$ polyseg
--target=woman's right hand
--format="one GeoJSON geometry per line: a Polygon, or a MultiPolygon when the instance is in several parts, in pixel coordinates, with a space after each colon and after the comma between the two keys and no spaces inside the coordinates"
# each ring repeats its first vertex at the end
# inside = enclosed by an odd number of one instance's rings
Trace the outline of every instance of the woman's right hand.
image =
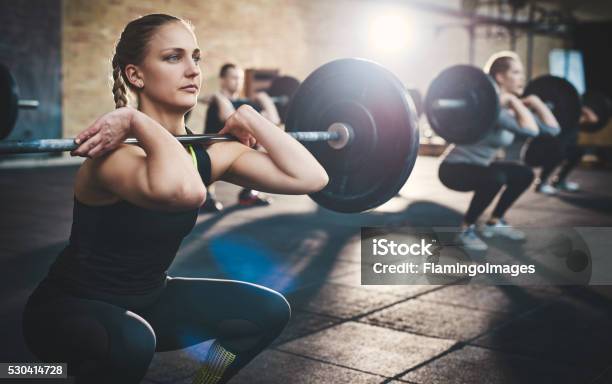
{"type": "Polygon", "coordinates": [[[499,97],[501,106],[507,108],[511,108],[513,104],[519,101],[519,98],[513,94],[506,92],[501,92],[499,97]]]}
{"type": "Polygon", "coordinates": [[[257,113],[253,108],[247,105],[242,105],[233,113],[229,117],[225,122],[224,128],[218,134],[229,134],[235,137],[243,144],[252,148],[258,142],[254,135],[248,119],[250,114],[257,113]]]}
{"type": "Polygon", "coordinates": [[[77,135],[74,142],[79,146],[71,152],[71,156],[79,156],[93,158],[101,156],[118,147],[130,134],[132,127],[132,122],[135,115],[140,112],[131,107],[123,107],[117,109],[102,116],[86,129],[77,135]]]}

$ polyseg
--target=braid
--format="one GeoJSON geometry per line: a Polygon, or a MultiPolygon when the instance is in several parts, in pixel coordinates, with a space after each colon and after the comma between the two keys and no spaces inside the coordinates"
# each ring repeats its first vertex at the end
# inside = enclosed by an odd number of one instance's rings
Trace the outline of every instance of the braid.
{"type": "Polygon", "coordinates": [[[128,102],[127,97],[127,89],[123,80],[120,65],[113,65],[113,86],[112,90],[114,98],[116,108],[126,107],[128,102]]]}

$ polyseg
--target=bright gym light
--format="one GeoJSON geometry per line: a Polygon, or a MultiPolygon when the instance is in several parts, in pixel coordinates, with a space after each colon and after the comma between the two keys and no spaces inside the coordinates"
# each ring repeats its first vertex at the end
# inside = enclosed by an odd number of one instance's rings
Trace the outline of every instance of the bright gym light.
{"type": "Polygon", "coordinates": [[[369,31],[369,43],[374,49],[390,53],[409,49],[414,40],[413,31],[410,20],[407,16],[400,13],[388,11],[375,17],[370,24],[369,31]]]}

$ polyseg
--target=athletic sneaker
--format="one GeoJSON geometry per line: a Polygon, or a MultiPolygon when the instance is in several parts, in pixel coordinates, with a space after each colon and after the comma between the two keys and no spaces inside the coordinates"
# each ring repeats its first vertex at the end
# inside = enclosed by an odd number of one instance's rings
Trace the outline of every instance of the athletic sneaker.
{"type": "Polygon", "coordinates": [[[463,230],[458,236],[458,238],[462,243],[464,247],[470,250],[477,251],[484,251],[488,249],[488,247],[486,243],[480,239],[476,233],[476,228],[474,223],[463,230]]]}
{"type": "Polygon", "coordinates": [[[505,237],[509,239],[518,241],[520,240],[524,240],[526,236],[524,232],[514,228],[502,219],[499,219],[496,224],[486,224],[481,228],[481,232],[482,236],[486,238],[490,238],[494,236],[498,236],[505,237]]]}
{"type": "Polygon", "coordinates": [[[556,182],[555,186],[557,189],[569,192],[576,192],[580,190],[580,186],[578,183],[569,181],[565,181],[557,183],[556,182]]]}
{"type": "Polygon", "coordinates": [[[549,184],[541,184],[537,186],[536,191],[537,192],[547,195],[554,195],[558,192],[557,188],[556,188],[549,184]]]}
{"type": "Polygon", "coordinates": [[[240,192],[239,197],[238,204],[243,207],[260,206],[266,206],[271,204],[271,200],[257,191],[253,190],[244,189],[240,192]]]}
{"type": "Polygon", "coordinates": [[[223,206],[221,202],[217,201],[214,197],[212,197],[209,195],[205,202],[200,208],[200,212],[214,213],[219,212],[223,210],[223,206]]]}

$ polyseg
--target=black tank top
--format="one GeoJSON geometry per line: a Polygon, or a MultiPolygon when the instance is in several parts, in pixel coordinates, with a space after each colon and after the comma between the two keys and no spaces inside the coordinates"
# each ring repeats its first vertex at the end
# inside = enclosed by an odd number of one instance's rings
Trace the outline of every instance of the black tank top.
{"type": "MultiPolygon", "coordinates": [[[[198,213],[198,208],[180,212],[157,211],[137,206],[126,201],[104,206],[92,206],[81,203],[74,198],[73,221],[69,243],[63,250],[50,268],[47,279],[74,294],[93,295],[100,293],[127,295],[136,295],[147,294],[159,289],[165,285],[168,270],[183,239],[194,227],[198,213]]],[[[198,170],[206,186],[210,185],[211,165],[209,156],[201,145],[194,145],[190,151],[192,155],[197,161],[198,170]]]]}
{"type": "MultiPolygon", "coordinates": [[[[224,126],[225,122],[220,120],[219,116],[219,112],[218,103],[213,100],[209,105],[206,114],[204,132],[207,134],[215,134],[219,133],[224,126]]],[[[256,111],[261,112],[261,107],[257,104],[247,100],[243,99],[232,100],[231,102],[234,108],[237,109],[241,106],[247,104],[252,106],[256,111]]]]}

